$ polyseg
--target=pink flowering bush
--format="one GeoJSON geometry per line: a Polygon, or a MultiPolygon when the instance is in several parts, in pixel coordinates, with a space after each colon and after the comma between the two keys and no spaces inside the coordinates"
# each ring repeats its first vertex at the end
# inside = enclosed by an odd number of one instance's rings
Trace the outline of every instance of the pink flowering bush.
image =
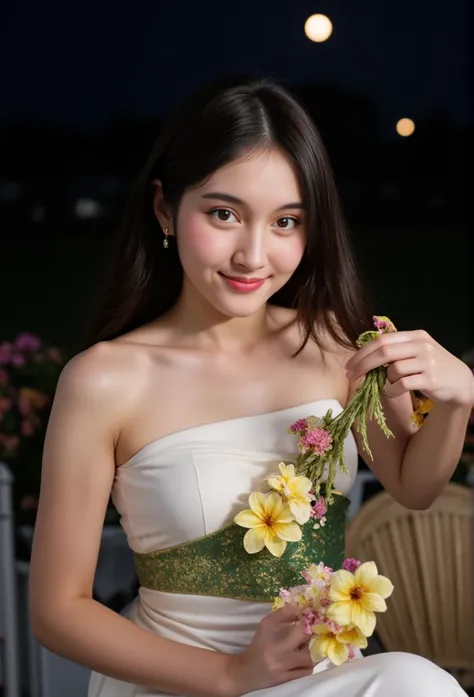
{"type": "Polygon", "coordinates": [[[20,333],[13,342],[0,342],[0,460],[9,466],[15,478],[14,499],[18,522],[33,519],[36,507],[40,481],[41,460],[45,431],[57,382],[64,363],[61,353],[57,348],[44,345],[38,336],[27,333],[20,333]]]}

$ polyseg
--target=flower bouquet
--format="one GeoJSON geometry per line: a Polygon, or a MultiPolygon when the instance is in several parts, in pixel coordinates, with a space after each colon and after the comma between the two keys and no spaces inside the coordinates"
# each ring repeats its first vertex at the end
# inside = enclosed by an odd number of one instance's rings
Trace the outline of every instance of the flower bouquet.
{"type": "Polygon", "coordinates": [[[376,613],[386,611],[385,600],[393,593],[393,586],[389,579],[380,575],[374,562],[361,563],[354,559],[345,559],[341,570],[335,571],[321,563],[317,565],[312,565],[302,572],[305,584],[281,590],[273,605],[273,611],[290,604],[297,609],[309,640],[309,646],[312,659],[315,664],[327,659],[337,666],[358,656],[359,650],[367,647],[367,638],[373,634],[376,622],[376,613]]]}
{"type": "Polygon", "coordinates": [[[20,522],[29,522],[29,518],[34,518],[40,482],[41,460],[45,431],[58,378],[64,362],[62,355],[57,348],[44,345],[38,336],[23,332],[12,342],[0,342],[0,460],[6,463],[13,472],[15,479],[14,493],[15,509],[20,522]]]}
{"type": "MultiPolygon", "coordinates": [[[[382,406],[382,394],[387,377],[387,368],[381,367],[369,372],[345,408],[334,417],[331,409],[321,418],[312,416],[298,420],[287,430],[298,437],[298,456],[294,464],[279,463],[279,471],[267,477],[268,493],[254,492],[249,495],[249,507],[236,515],[233,522],[247,530],[243,538],[243,547],[248,554],[254,555],[266,549],[273,557],[288,557],[287,544],[299,543],[309,560],[317,549],[317,543],[326,536],[323,530],[339,492],[333,486],[338,469],[347,472],[344,456],[344,443],[351,428],[355,426],[359,432],[364,450],[372,457],[367,437],[367,419],[374,419],[387,437],[394,437],[387,425],[382,406]],[[315,531],[313,539],[309,533],[311,527],[315,531]]],[[[311,564],[301,572],[306,584],[281,588],[273,604],[275,610],[289,603],[297,608],[306,632],[313,661],[318,663],[326,659],[337,665],[357,657],[375,628],[375,613],[386,611],[385,599],[391,595],[393,586],[389,579],[380,575],[373,561],[363,563],[347,558],[336,572],[323,562],[311,564]]],[[[396,331],[395,325],[386,317],[374,317],[374,329],[361,335],[356,343],[361,347],[381,334],[396,331]]],[[[433,405],[428,401],[420,399],[415,405],[413,419],[419,426],[433,405]]],[[[327,546],[321,546],[321,555],[330,553],[327,546]]]]}
{"type": "MultiPolygon", "coordinates": [[[[334,417],[331,409],[322,417],[310,416],[300,419],[290,426],[289,433],[298,436],[298,456],[294,464],[279,463],[279,472],[270,476],[267,481],[270,489],[266,494],[254,491],[249,498],[249,508],[242,511],[233,519],[236,524],[248,529],[243,541],[245,550],[251,554],[259,552],[265,547],[273,556],[281,556],[284,552],[288,542],[299,542],[302,537],[302,526],[307,524],[311,518],[317,519],[313,526],[316,530],[324,525],[327,507],[333,503],[335,494],[334,483],[338,469],[347,473],[344,455],[344,444],[353,425],[360,432],[363,449],[372,457],[367,437],[367,421],[374,418],[382,432],[389,438],[394,436],[387,425],[382,405],[382,395],[387,377],[387,368],[379,367],[369,372],[344,409],[334,417]]],[[[360,347],[383,334],[397,331],[395,326],[386,316],[374,316],[374,329],[362,333],[356,344],[360,347]]],[[[432,401],[420,396],[414,402],[413,421],[420,427],[433,406],[432,401]]]]}
{"type": "MultiPolygon", "coordinates": [[[[249,508],[242,511],[233,519],[236,524],[248,529],[243,540],[245,550],[250,554],[254,554],[266,548],[273,555],[279,557],[284,553],[288,542],[299,542],[302,538],[302,527],[314,517],[313,527],[317,529],[324,525],[328,505],[333,503],[335,494],[334,483],[338,468],[347,473],[344,457],[344,442],[354,423],[361,434],[363,447],[371,457],[371,453],[367,439],[367,419],[374,417],[386,437],[394,437],[387,425],[382,407],[381,398],[387,375],[386,369],[382,367],[369,372],[355,394],[340,414],[334,416],[331,409],[322,418],[311,416],[298,420],[288,428],[289,433],[298,436],[298,456],[295,464],[279,463],[279,473],[271,474],[267,481],[270,489],[269,493],[253,492],[249,498],[249,508]]],[[[382,334],[396,331],[394,324],[386,317],[378,316],[374,318],[374,330],[363,333],[357,343],[362,346],[382,334]]]]}

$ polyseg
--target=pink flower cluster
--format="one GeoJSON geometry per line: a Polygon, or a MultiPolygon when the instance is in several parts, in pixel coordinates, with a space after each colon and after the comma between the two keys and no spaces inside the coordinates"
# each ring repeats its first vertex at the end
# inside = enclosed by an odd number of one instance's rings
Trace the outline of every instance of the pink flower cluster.
{"type": "Polygon", "coordinates": [[[298,446],[301,454],[305,454],[311,452],[321,457],[332,448],[333,439],[328,430],[322,427],[322,422],[316,425],[312,425],[307,419],[300,419],[290,427],[289,432],[300,436],[298,446]]]}
{"type": "Polygon", "coordinates": [[[391,321],[387,319],[389,318],[375,316],[373,318],[374,327],[380,334],[385,333],[390,333],[396,331],[395,327],[391,321]]]}
{"type": "Polygon", "coordinates": [[[327,593],[328,589],[324,587],[324,582],[321,582],[321,587],[316,594],[314,591],[315,584],[308,582],[308,585],[302,585],[293,587],[287,590],[280,590],[279,597],[283,604],[295,606],[300,610],[300,618],[302,622],[305,634],[310,638],[313,634],[313,625],[331,622],[325,615],[327,607],[331,604],[327,593]]]}
{"type": "Polygon", "coordinates": [[[45,411],[50,405],[63,362],[61,354],[57,348],[44,346],[38,336],[28,333],[20,333],[13,342],[4,342],[0,344],[0,458],[7,460],[17,457],[21,443],[35,435],[45,422],[45,411]]]}
{"type": "MultiPolygon", "coordinates": [[[[327,504],[323,497],[319,497],[314,499],[311,510],[311,517],[320,520],[324,518],[327,512],[327,504]]],[[[314,492],[309,492],[312,493],[314,492]]]]}
{"type": "Polygon", "coordinates": [[[298,420],[291,426],[290,427],[289,432],[295,434],[301,434],[305,433],[308,428],[308,423],[307,419],[303,418],[298,420]]]}
{"type": "Polygon", "coordinates": [[[310,451],[310,450],[321,456],[331,448],[333,442],[333,438],[328,431],[322,428],[315,427],[308,430],[300,439],[300,447],[302,453],[310,451]]]}
{"type": "Polygon", "coordinates": [[[352,573],[354,573],[357,568],[361,565],[361,562],[353,558],[348,558],[344,560],[342,567],[343,569],[348,571],[352,573]]]}
{"type": "Polygon", "coordinates": [[[50,348],[44,347],[38,336],[26,332],[18,335],[14,342],[4,342],[0,344],[0,366],[8,366],[21,367],[32,361],[38,363],[49,361],[57,364],[61,364],[63,360],[60,351],[54,347],[50,348]]]}
{"type": "MultiPolygon", "coordinates": [[[[279,593],[279,605],[292,605],[298,609],[305,633],[309,637],[313,635],[313,625],[325,624],[331,632],[337,633],[343,629],[327,617],[327,609],[332,602],[329,595],[333,570],[321,561],[318,565],[314,564],[305,569],[301,574],[306,583],[286,589],[281,589],[279,593]]],[[[346,559],[341,567],[347,570],[356,568],[362,563],[354,559],[346,559]]]]}

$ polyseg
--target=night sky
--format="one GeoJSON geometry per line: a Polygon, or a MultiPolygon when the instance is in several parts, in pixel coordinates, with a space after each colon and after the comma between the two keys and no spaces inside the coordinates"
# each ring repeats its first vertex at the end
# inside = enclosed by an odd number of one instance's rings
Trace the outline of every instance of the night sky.
{"type": "Polygon", "coordinates": [[[2,69],[0,123],[7,124],[19,117],[67,126],[100,127],[120,111],[146,116],[163,113],[200,84],[228,72],[248,72],[275,76],[291,83],[324,82],[368,93],[375,102],[385,127],[391,127],[400,116],[416,118],[429,111],[441,110],[460,125],[467,121],[467,24],[468,0],[398,0],[241,0],[233,2],[183,0],[129,0],[125,2],[105,0],[81,0],[61,3],[15,0],[3,14],[0,29],[0,54],[2,69]],[[325,44],[311,43],[303,34],[304,21],[310,14],[326,13],[334,23],[334,36],[325,44]]]}

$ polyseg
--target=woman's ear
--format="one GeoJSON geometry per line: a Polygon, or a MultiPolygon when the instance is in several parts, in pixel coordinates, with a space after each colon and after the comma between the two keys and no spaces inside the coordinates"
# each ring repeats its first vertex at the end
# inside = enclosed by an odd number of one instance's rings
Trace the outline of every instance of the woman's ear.
{"type": "Polygon", "coordinates": [[[172,217],[169,208],[164,199],[162,184],[160,180],[156,179],[153,182],[153,206],[155,215],[163,231],[168,235],[172,235],[175,233],[172,229],[172,217]]]}

